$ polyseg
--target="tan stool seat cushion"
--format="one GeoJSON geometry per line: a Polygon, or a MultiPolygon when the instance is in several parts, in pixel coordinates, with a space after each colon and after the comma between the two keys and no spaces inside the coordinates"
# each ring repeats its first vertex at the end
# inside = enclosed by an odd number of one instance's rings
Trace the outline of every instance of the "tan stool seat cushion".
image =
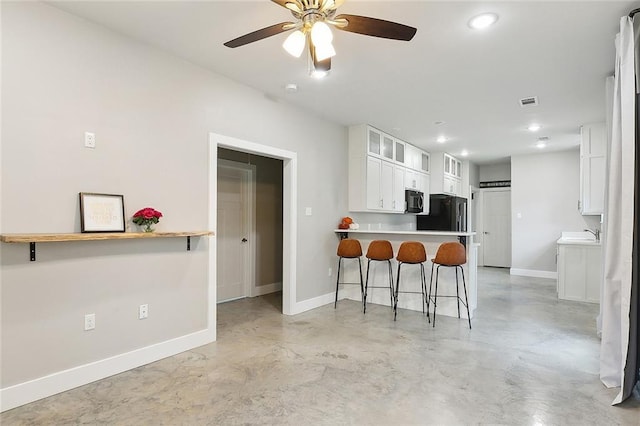
{"type": "Polygon", "coordinates": [[[447,242],[440,245],[437,251],[436,256],[433,261],[434,263],[446,266],[458,266],[462,265],[466,263],[466,251],[464,245],[458,242],[447,242]]]}
{"type": "Polygon", "coordinates": [[[369,244],[366,256],[368,259],[381,261],[386,260],[392,259],[394,255],[392,246],[390,242],[386,240],[374,240],[369,244]]]}
{"type": "Polygon", "coordinates": [[[412,241],[408,241],[402,243],[399,249],[398,254],[396,258],[399,262],[408,263],[418,263],[425,262],[427,258],[426,250],[424,246],[421,242],[412,241]]]}
{"type": "Polygon", "coordinates": [[[354,258],[362,256],[362,249],[359,241],[355,239],[350,239],[342,239],[339,244],[337,251],[337,255],[341,257],[348,258],[354,258]]]}

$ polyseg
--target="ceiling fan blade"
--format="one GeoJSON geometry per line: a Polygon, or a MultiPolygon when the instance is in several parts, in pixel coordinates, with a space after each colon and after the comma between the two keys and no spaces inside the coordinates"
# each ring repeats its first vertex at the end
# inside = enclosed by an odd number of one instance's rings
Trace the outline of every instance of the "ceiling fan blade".
{"type": "Polygon", "coordinates": [[[336,25],[336,28],[345,31],[371,36],[390,39],[407,41],[411,40],[415,34],[417,30],[416,28],[393,22],[369,17],[354,15],[342,14],[335,17],[334,20],[347,20],[347,26],[336,25]]]}
{"type": "Polygon", "coordinates": [[[277,24],[264,28],[260,29],[224,43],[224,45],[228,47],[233,48],[239,47],[265,38],[287,31],[295,26],[295,23],[289,22],[285,22],[277,24]]]}

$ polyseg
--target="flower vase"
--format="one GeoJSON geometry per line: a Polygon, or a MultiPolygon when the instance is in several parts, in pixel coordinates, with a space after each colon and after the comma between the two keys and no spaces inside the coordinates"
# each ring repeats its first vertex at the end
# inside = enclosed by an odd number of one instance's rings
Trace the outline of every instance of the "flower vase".
{"type": "Polygon", "coordinates": [[[146,223],[141,225],[140,224],[142,232],[147,233],[155,232],[154,231],[154,224],[152,223],[146,223]]]}

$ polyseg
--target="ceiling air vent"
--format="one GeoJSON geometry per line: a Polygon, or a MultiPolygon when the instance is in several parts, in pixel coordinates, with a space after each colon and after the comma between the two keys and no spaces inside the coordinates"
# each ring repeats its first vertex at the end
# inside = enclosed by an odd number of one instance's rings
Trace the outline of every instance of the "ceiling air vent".
{"type": "Polygon", "coordinates": [[[535,95],[534,97],[531,97],[523,98],[519,100],[521,107],[536,106],[540,103],[538,103],[538,99],[535,95]]]}

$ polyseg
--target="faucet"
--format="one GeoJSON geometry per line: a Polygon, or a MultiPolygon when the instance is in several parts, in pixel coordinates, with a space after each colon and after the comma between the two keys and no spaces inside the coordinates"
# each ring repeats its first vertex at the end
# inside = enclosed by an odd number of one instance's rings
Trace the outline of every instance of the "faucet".
{"type": "Polygon", "coordinates": [[[592,233],[595,237],[596,241],[600,241],[600,231],[599,229],[595,229],[595,231],[594,231],[590,229],[584,229],[584,231],[592,233]]]}

